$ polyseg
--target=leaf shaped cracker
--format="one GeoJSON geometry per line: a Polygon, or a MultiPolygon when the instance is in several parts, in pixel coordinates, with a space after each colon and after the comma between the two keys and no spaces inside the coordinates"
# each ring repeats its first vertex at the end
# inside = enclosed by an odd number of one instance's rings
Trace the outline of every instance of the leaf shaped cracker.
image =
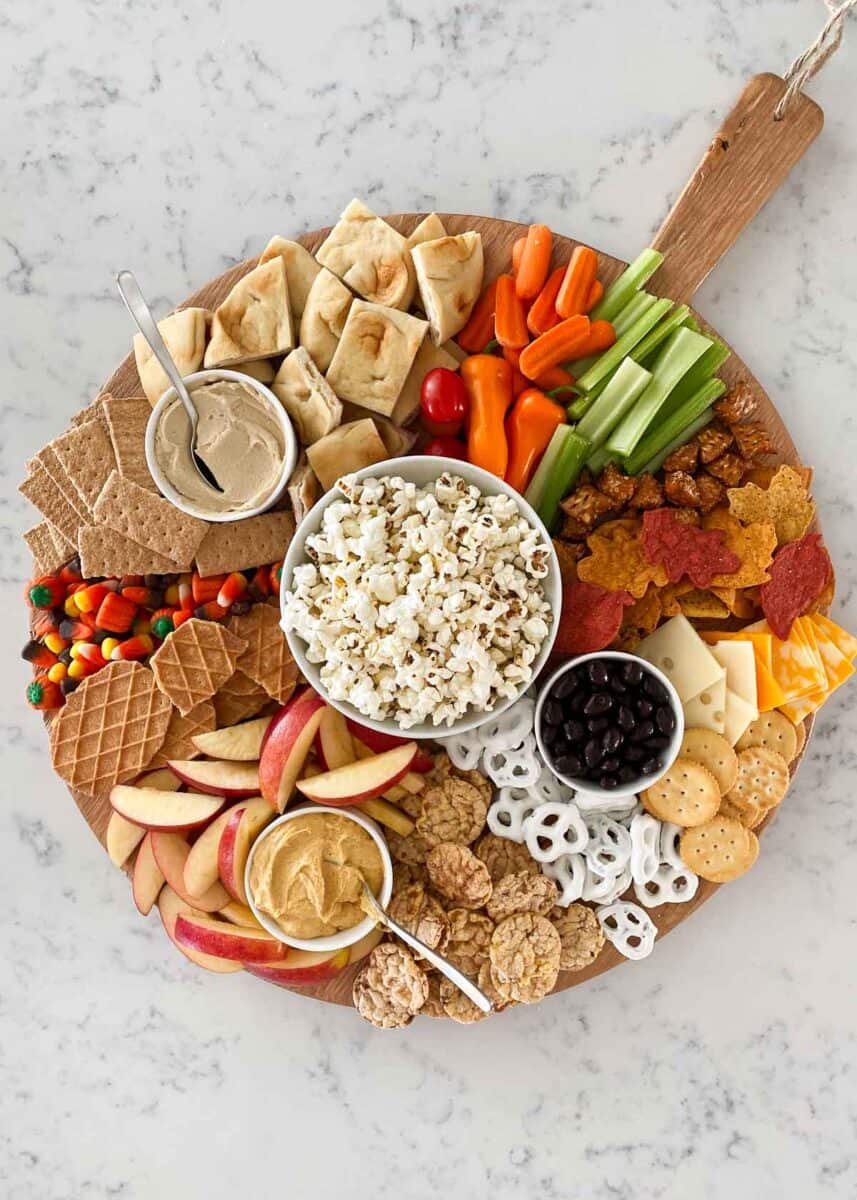
{"type": "Polygon", "coordinates": [[[621,519],[601,525],[587,540],[591,555],[578,563],[578,578],[586,582],[597,584],[610,591],[627,591],[635,599],[641,599],[651,582],[662,588],[669,580],[663,565],[650,563],[646,558],[642,542],[640,521],[621,519]]]}
{"type": "Polygon", "coordinates": [[[760,521],[770,521],[775,527],[778,545],[797,540],[805,533],[815,515],[815,505],[807,498],[808,485],[802,473],[789,465],[783,464],[776,471],[765,489],[751,482],[742,487],[728,489],[729,512],[745,525],[760,521]]]}
{"type": "Polygon", "coordinates": [[[710,581],[709,587],[742,589],[755,586],[768,581],[768,571],[777,543],[776,529],[771,522],[761,521],[745,527],[727,510],[718,508],[703,518],[703,529],[721,529],[725,535],[725,545],[737,555],[742,564],[735,573],[714,576],[710,581]]]}

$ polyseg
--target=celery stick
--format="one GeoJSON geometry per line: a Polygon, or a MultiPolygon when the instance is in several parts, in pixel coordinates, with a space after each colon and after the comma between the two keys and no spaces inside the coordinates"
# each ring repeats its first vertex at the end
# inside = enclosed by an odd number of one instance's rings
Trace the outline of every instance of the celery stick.
{"type": "Polygon", "coordinates": [[[625,457],[625,466],[628,473],[636,475],[668,445],[684,431],[707,408],[725,391],[725,384],[720,379],[712,379],[705,382],[700,389],[677,410],[651,430],[638,444],[633,453],[625,457]]]}
{"type": "Polygon", "coordinates": [[[590,368],[600,358],[600,353],[593,354],[577,360],[570,360],[562,365],[564,369],[568,371],[576,378],[590,368]]]}
{"type": "Polygon", "coordinates": [[[592,367],[577,378],[577,385],[584,392],[590,392],[596,384],[612,373],[622,360],[657,324],[660,319],[672,308],[673,304],[671,300],[665,298],[658,300],[608,349],[603,353],[592,367]]]}
{"type": "Polygon", "coordinates": [[[671,392],[693,365],[712,344],[711,339],[681,327],[673,332],[665,343],[652,369],[652,380],[634,407],[613,432],[608,442],[610,450],[624,457],[631,454],[652,423],[671,392]]]}
{"type": "Polygon", "coordinates": [[[570,420],[575,422],[580,420],[590,409],[595,401],[595,397],[590,394],[577,397],[567,408],[567,414],[570,420]]]}
{"type": "Polygon", "coordinates": [[[682,304],[676,307],[657,324],[638,344],[631,353],[631,357],[638,363],[649,366],[644,360],[654,353],[675,329],[687,323],[686,319],[690,313],[689,306],[682,304]]]}
{"type": "Polygon", "coordinates": [[[599,475],[609,463],[614,460],[614,456],[607,450],[605,446],[602,446],[591,455],[587,461],[586,466],[593,476],[599,475]]]}
{"type": "Polygon", "coordinates": [[[655,302],[657,298],[646,292],[640,292],[635,295],[616,317],[612,323],[617,339],[631,327],[637,319],[650,309],[655,302]]]}
{"type": "Polygon", "coordinates": [[[629,358],[625,358],[620,365],[601,394],[577,426],[576,433],[589,441],[593,449],[598,449],[607,439],[614,428],[632,407],[652,378],[652,374],[629,358]]]}
{"type": "Polygon", "coordinates": [[[689,425],[657,454],[642,466],[638,474],[653,473],[660,469],[667,457],[675,450],[684,445],[712,420],[714,416],[713,406],[708,406],[698,418],[689,425]]]}
{"type": "Polygon", "coordinates": [[[665,419],[674,411],[683,405],[688,398],[699,390],[703,383],[712,378],[729,356],[731,351],[719,340],[714,339],[711,346],[698,360],[682,379],[668,398],[661,413],[661,418],[665,419]]]}
{"type": "Polygon", "coordinates": [[[559,502],[572,486],[576,479],[590,450],[589,444],[568,426],[560,426],[554,433],[549,444],[525,494],[526,498],[549,529],[555,518],[559,502]]]}
{"type": "Polygon", "coordinates": [[[613,320],[618,314],[635,292],[639,290],[655,272],[663,261],[664,255],[650,248],[645,248],[615,281],[608,286],[602,299],[589,315],[592,320],[599,319],[613,320]]]}

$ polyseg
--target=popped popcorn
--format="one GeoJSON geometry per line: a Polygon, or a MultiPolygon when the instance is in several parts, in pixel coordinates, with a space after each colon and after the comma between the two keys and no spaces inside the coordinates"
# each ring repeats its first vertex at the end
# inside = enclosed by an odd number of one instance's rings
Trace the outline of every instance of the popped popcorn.
{"type": "Polygon", "coordinates": [[[533,678],[533,665],[550,630],[552,615],[541,581],[547,576],[550,550],[540,535],[521,514],[511,496],[486,496],[457,476],[445,472],[432,484],[422,488],[397,476],[359,481],[349,475],[337,483],[344,497],[326,508],[320,530],[306,540],[307,562],[297,567],[283,605],[284,624],[307,642],[307,659],[320,665],[321,681],[333,700],[347,701],[372,720],[394,718],[404,730],[421,722],[450,726],[470,708],[488,712],[501,700],[516,696],[533,678]]]}

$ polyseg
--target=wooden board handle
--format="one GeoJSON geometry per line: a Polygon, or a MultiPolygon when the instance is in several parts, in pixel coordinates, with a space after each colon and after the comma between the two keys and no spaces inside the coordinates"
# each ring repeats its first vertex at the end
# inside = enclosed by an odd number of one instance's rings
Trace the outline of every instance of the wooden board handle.
{"type": "Polygon", "coordinates": [[[749,81],[651,243],[667,257],[656,277],[657,292],[681,301],[688,300],[747,225],[774,192],[823,127],[823,112],[817,104],[801,93],[795,95],[782,120],[774,121],[773,112],[787,87],[780,77],[768,73],[757,75],[749,81]]]}

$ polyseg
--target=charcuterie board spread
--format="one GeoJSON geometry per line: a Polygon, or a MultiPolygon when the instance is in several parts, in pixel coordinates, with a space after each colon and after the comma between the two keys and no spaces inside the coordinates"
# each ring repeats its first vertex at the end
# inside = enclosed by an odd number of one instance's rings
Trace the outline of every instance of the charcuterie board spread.
{"type": "Polygon", "coordinates": [[[174,946],[196,965],[222,974],[244,970],[263,980],[354,1006],[378,1028],[401,1027],[420,1014],[470,1023],[485,1014],[453,983],[373,921],[364,884],[399,924],[462,971],[500,1011],[570,986],[626,959],[639,959],[703,900],[754,865],[761,830],[784,799],[816,711],[853,672],[857,640],[829,617],[835,574],[817,526],[810,469],[802,466],[774,408],[745,367],[691,309],[659,291],[660,251],[646,248],[629,267],[537,225],[431,214],[383,219],[355,200],[331,229],[293,241],[274,236],[261,255],[219,278],[158,325],[199,411],[198,449],[223,490],[199,480],[188,452],[189,420],[142,337],[101,394],[31,461],[21,490],[43,518],[25,536],[36,564],[30,582],[29,703],[46,714],[53,764],[117,866],[128,871],[139,912],[157,911],[174,946]]]}

